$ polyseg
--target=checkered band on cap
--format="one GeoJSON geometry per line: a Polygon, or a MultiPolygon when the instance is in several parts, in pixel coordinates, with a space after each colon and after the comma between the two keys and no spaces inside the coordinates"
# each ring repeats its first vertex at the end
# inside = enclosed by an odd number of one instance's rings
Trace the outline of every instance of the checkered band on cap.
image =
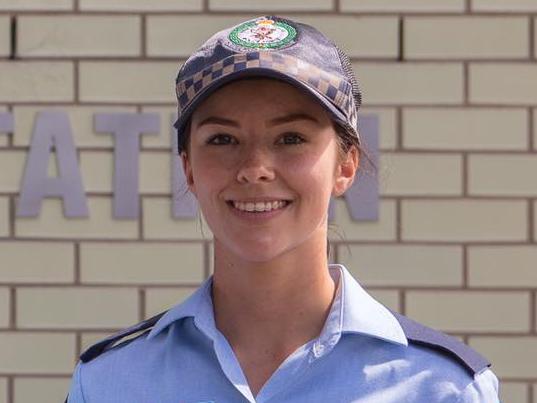
{"type": "Polygon", "coordinates": [[[352,85],[342,76],[329,73],[309,63],[295,57],[285,54],[266,51],[256,51],[231,55],[207,67],[193,75],[177,82],[176,89],[180,115],[203,90],[213,82],[233,73],[249,69],[264,68],[280,72],[296,79],[314,89],[332,102],[343,114],[353,128],[357,128],[357,110],[352,91],[352,85]]]}

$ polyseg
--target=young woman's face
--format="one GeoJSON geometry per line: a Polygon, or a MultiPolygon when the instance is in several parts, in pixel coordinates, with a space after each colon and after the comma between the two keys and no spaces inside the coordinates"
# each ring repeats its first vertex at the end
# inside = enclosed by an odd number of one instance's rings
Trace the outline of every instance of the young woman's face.
{"type": "Polygon", "coordinates": [[[230,252],[250,261],[267,261],[300,246],[324,244],[326,238],[327,210],[331,195],[340,195],[351,185],[357,163],[357,157],[339,161],[336,133],[327,112],[314,100],[291,85],[280,81],[260,78],[235,81],[216,91],[196,109],[192,116],[189,155],[182,154],[183,167],[190,189],[196,196],[200,207],[218,243],[230,252]],[[272,211],[245,212],[244,209],[266,210],[270,205],[272,211]]]}

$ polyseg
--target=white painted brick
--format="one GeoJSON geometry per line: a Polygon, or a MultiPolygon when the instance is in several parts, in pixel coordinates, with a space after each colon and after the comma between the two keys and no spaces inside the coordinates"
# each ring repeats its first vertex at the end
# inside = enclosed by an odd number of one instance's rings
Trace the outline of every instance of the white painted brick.
{"type": "Polygon", "coordinates": [[[114,144],[113,135],[106,133],[96,133],[94,130],[94,114],[101,113],[136,113],[135,107],[97,106],[40,106],[14,106],[14,123],[15,127],[14,144],[17,146],[28,146],[31,142],[31,138],[35,123],[37,113],[44,110],[51,111],[59,111],[66,112],[69,116],[69,120],[75,145],[81,147],[111,148],[114,144]]]}
{"type": "Polygon", "coordinates": [[[69,57],[110,56],[118,57],[125,56],[139,56],[141,52],[141,21],[140,16],[124,15],[117,16],[103,15],[40,15],[26,16],[18,17],[17,38],[17,52],[19,56],[25,57],[29,56],[34,57],[50,56],[69,57]]]}
{"type": "Polygon", "coordinates": [[[374,289],[372,290],[368,289],[367,292],[374,298],[388,308],[397,312],[401,312],[400,307],[400,299],[398,291],[388,290],[382,290],[374,289]]]}
{"type": "Polygon", "coordinates": [[[458,286],[462,285],[462,248],[458,246],[387,245],[347,245],[341,245],[338,254],[339,259],[363,285],[370,286],[458,286]]]}
{"type": "Polygon", "coordinates": [[[462,195],[462,155],[448,154],[396,153],[384,153],[380,155],[379,189],[382,195],[462,195]]]}
{"type": "Polygon", "coordinates": [[[0,243],[0,260],[3,266],[0,272],[0,282],[13,283],[66,283],[74,281],[74,245],[71,243],[23,241],[4,241],[0,243]]]}
{"type": "Polygon", "coordinates": [[[537,150],[537,108],[535,109],[533,109],[533,111],[532,118],[534,123],[533,126],[533,149],[537,150]]]}
{"type": "Polygon", "coordinates": [[[7,403],[8,399],[8,391],[7,378],[4,378],[0,377],[0,401],[5,402],[7,403]]]}
{"type": "Polygon", "coordinates": [[[514,17],[434,16],[427,17],[406,17],[404,23],[404,42],[405,56],[413,59],[428,58],[446,59],[461,58],[477,59],[484,58],[523,58],[528,56],[529,23],[526,17],[514,17]]]}
{"type": "Polygon", "coordinates": [[[533,12],[537,11],[537,3],[533,0],[472,0],[471,5],[472,12],[473,11],[500,12],[533,12]]]}
{"type": "Polygon", "coordinates": [[[30,288],[21,287],[17,288],[17,324],[19,328],[102,328],[122,327],[129,325],[138,320],[138,293],[136,289],[124,288],[64,287],[30,288]]]}
{"type": "Polygon", "coordinates": [[[26,152],[17,150],[0,150],[0,192],[7,192],[18,193],[21,185],[21,179],[23,174],[26,157],[26,152]]]}
{"type": "Polygon", "coordinates": [[[19,377],[14,379],[14,399],[13,403],[25,403],[29,402],[52,403],[63,402],[69,390],[71,378],[67,377],[49,378],[19,377]]]}
{"type": "Polygon", "coordinates": [[[81,281],[85,283],[102,283],[141,284],[170,283],[174,284],[183,283],[200,283],[203,279],[203,250],[201,244],[153,243],[117,243],[113,244],[95,243],[83,243],[81,247],[81,281]]]}
{"type": "Polygon", "coordinates": [[[277,11],[328,11],[333,9],[333,0],[313,0],[306,2],[299,0],[266,0],[251,2],[253,1],[241,0],[209,0],[209,9],[215,11],[250,11],[265,12],[266,10],[277,11]]]}
{"type": "Polygon", "coordinates": [[[109,193],[113,191],[114,159],[114,155],[113,151],[81,151],[79,159],[79,164],[85,191],[88,192],[107,192],[109,193]]]}
{"type": "Polygon", "coordinates": [[[145,308],[146,318],[148,318],[171,308],[176,305],[182,302],[197,289],[193,287],[183,287],[177,288],[158,288],[152,289],[150,288],[146,290],[146,304],[145,308]]]}
{"type": "MultiPolygon", "coordinates": [[[[397,19],[393,17],[320,16],[308,15],[304,14],[292,17],[297,21],[312,25],[336,42],[350,56],[359,57],[388,57],[393,58],[397,56],[398,26],[397,19]]],[[[151,56],[187,57],[218,30],[230,27],[256,16],[240,14],[242,15],[219,15],[165,16],[161,15],[148,17],[147,28],[147,52],[151,56]]]]}
{"type": "Polygon", "coordinates": [[[537,172],[537,154],[512,155],[506,154],[478,154],[469,156],[468,165],[469,172],[468,177],[468,188],[469,194],[476,195],[495,195],[518,196],[537,196],[537,184],[534,173],[537,172]]]}
{"type": "Polygon", "coordinates": [[[457,63],[414,63],[410,62],[400,63],[385,63],[363,62],[361,63],[353,63],[353,67],[364,94],[364,104],[369,106],[383,104],[428,104],[432,103],[451,104],[460,104],[463,100],[463,74],[462,65],[457,63]]]}
{"type": "MultiPolygon", "coordinates": [[[[331,39],[347,54],[351,57],[394,58],[398,57],[398,21],[396,17],[388,16],[375,17],[353,16],[338,15],[334,16],[320,15],[305,15],[293,17],[293,19],[313,26],[331,39]]],[[[305,2],[301,2],[304,4],[311,4],[305,2]]]]}
{"type": "Polygon", "coordinates": [[[528,402],[528,388],[527,384],[520,382],[509,382],[502,380],[500,384],[499,393],[501,402],[525,403],[528,402]]]}
{"type": "Polygon", "coordinates": [[[53,11],[66,10],[73,10],[73,0],[0,0],[0,10],[12,10],[17,11],[42,10],[53,11]]]}
{"type": "Polygon", "coordinates": [[[433,2],[425,0],[340,0],[340,9],[345,12],[409,12],[417,13],[422,12],[461,12],[465,10],[465,0],[438,0],[433,2]]]}
{"type": "MultiPolygon", "coordinates": [[[[381,200],[379,204],[379,219],[376,221],[354,221],[351,217],[345,202],[341,197],[335,199],[335,222],[337,229],[337,233],[344,234],[345,240],[349,241],[360,240],[396,240],[396,219],[395,202],[392,200],[381,200]]],[[[329,230],[329,239],[335,241],[340,239],[334,235],[329,230]]]]}
{"type": "MultiPolygon", "coordinates": [[[[147,32],[146,36],[147,46],[147,55],[154,56],[187,57],[215,33],[219,30],[233,26],[256,16],[255,15],[187,15],[181,16],[161,15],[147,16],[147,32]]],[[[170,79],[168,85],[175,82],[170,79]]],[[[180,67],[177,63],[176,70],[180,67]]],[[[177,71],[175,71],[174,80],[177,71]]]]}
{"type": "Polygon", "coordinates": [[[414,108],[403,108],[402,117],[402,147],[416,149],[471,150],[521,150],[527,148],[528,118],[527,111],[523,109],[500,108],[414,108]]]}
{"type": "Polygon", "coordinates": [[[6,197],[0,197],[0,237],[7,236],[9,235],[9,225],[10,221],[9,214],[9,199],[6,197]]]}
{"type": "Polygon", "coordinates": [[[62,238],[77,238],[86,239],[90,238],[105,239],[132,239],[138,237],[138,225],[137,220],[114,219],[112,213],[112,199],[108,197],[88,197],[89,218],[64,218],[61,200],[54,198],[48,198],[43,201],[42,208],[39,216],[35,218],[17,217],[15,221],[15,233],[17,237],[62,238]]]}
{"type": "Polygon", "coordinates": [[[457,291],[437,291],[406,291],[406,314],[413,319],[432,327],[443,331],[454,332],[525,332],[530,330],[529,292],[479,292],[457,291]]]}
{"type": "Polygon", "coordinates": [[[468,252],[469,285],[477,287],[483,286],[498,287],[537,287],[537,272],[534,265],[537,261],[537,246],[521,245],[512,246],[506,245],[498,245],[496,246],[473,246],[469,247],[468,252]]]}
{"type": "Polygon", "coordinates": [[[167,151],[159,151],[151,152],[145,151],[140,154],[140,191],[145,194],[152,193],[166,193],[171,194],[171,160],[172,156],[171,151],[165,150],[167,151]]]}
{"type": "Polygon", "coordinates": [[[59,172],[56,153],[55,151],[51,151],[50,157],[47,162],[47,176],[51,178],[59,176],[59,172]]]}
{"type": "Polygon", "coordinates": [[[533,213],[534,211],[533,218],[533,228],[534,232],[533,237],[535,239],[537,239],[537,213],[536,215],[537,209],[537,199],[533,204],[533,213]]]}
{"type": "Polygon", "coordinates": [[[372,115],[377,117],[379,121],[379,148],[382,150],[388,150],[395,149],[397,145],[397,118],[395,108],[369,107],[360,108],[360,112],[358,115],[358,120],[365,115],[372,115]]]}
{"type": "Polygon", "coordinates": [[[174,81],[180,64],[173,62],[153,62],[149,61],[131,62],[112,62],[86,61],[80,63],[79,72],[80,100],[84,102],[144,102],[157,102],[176,103],[174,81]]]}
{"type": "Polygon", "coordinates": [[[527,239],[527,213],[526,202],[520,201],[483,200],[402,200],[402,239],[407,240],[438,241],[452,241],[456,242],[469,241],[523,241],[527,239]]]}
{"type": "Polygon", "coordinates": [[[73,363],[76,362],[75,351],[75,335],[70,333],[46,332],[33,333],[24,331],[18,331],[14,332],[0,332],[0,372],[6,372],[14,374],[33,374],[37,373],[48,374],[64,374],[73,372],[73,363]]]}
{"type": "Polygon", "coordinates": [[[470,63],[469,68],[469,99],[471,103],[494,104],[537,104],[537,66],[533,63],[470,63]]]}
{"type": "Polygon", "coordinates": [[[150,135],[142,136],[142,148],[161,148],[171,150],[171,142],[172,136],[175,136],[177,132],[173,125],[177,116],[177,111],[176,107],[149,107],[142,107],[142,113],[157,113],[160,117],[160,132],[156,135],[150,135]]]}
{"type": "Polygon", "coordinates": [[[11,308],[10,299],[10,292],[9,288],[5,287],[0,287],[0,328],[9,326],[10,312],[10,306],[11,308]]]}
{"type": "Polygon", "coordinates": [[[74,74],[73,63],[61,61],[55,62],[33,62],[11,61],[0,61],[0,76],[3,78],[0,81],[0,102],[33,102],[46,101],[69,102],[74,100],[74,74]]]}
{"type": "Polygon", "coordinates": [[[493,363],[496,375],[501,378],[533,378],[537,377],[537,367],[535,363],[537,360],[537,337],[532,336],[506,337],[482,337],[474,336],[469,338],[469,345],[477,350],[493,363]]]}
{"type": "Polygon", "coordinates": [[[81,10],[88,11],[124,11],[128,12],[137,11],[202,11],[202,0],[183,0],[179,1],[173,0],[153,0],[149,2],[142,0],[80,0],[79,2],[81,10]]]}
{"type": "Polygon", "coordinates": [[[212,233],[208,225],[202,216],[201,211],[199,212],[200,218],[184,219],[174,219],[172,216],[171,198],[152,197],[143,199],[143,205],[144,218],[143,225],[143,239],[172,239],[176,240],[193,239],[212,239],[212,233]],[[202,224],[200,225],[200,219],[202,224]]]}
{"type": "Polygon", "coordinates": [[[10,30],[10,20],[9,16],[0,16],[0,56],[9,56],[11,47],[10,30]]]}

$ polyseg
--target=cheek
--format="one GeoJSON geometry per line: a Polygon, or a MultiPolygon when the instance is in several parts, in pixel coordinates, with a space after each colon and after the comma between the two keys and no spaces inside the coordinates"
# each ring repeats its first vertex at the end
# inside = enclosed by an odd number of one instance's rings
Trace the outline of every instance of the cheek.
{"type": "Polygon", "coordinates": [[[208,159],[199,159],[197,160],[193,160],[192,169],[192,178],[198,201],[203,204],[208,195],[218,192],[219,188],[225,182],[222,178],[226,171],[221,165],[216,165],[208,159]]]}
{"type": "Polygon", "coordinates": [[[286,167],[287,176],[293,178],[293,182],[299,184],[302,188],[309,189],[314,197],[319,197],[319,192],[326,192],[330,193],[333,185],[334,172],[334,163],[327,153],[321,153],[317,155],[297,155],[282,162],[286,167]]]}

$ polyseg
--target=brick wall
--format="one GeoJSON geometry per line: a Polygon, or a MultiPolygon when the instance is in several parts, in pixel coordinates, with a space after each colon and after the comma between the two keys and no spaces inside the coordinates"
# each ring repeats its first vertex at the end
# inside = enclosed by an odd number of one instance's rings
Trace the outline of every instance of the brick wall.
{"type": "Polygon", "coordinates": [[[537,0],[260,0],[0,0],[0,110],[14,113],[15,133],[0,134],[0,403],[63,402],[79,351],[107,334],[156,313],[182,300],[212,271],[211,231],[203,221],[170,219],[170,118],[175,105],[173,83],[179,63],[213,31],[266,12],[276,12],[313,24],[336,40],[351,55],[364,95],[363,113],[376,113],[380,119],[380,219],[376,222],[352,222],[341,200],[336,201],[338,234],[332,234],[337,260],[347,265],[373,295],[392,308],[458,337],[490,358],[501,381],[504,402],[537,403],[537,180],[537,0]],[[38,218],[15,218],[14,212],[36,112],[56,106],[69,113],[90,210],[90,219],[65,219],[58,199],[47,199],[38,218]],[[158,112],[161,117],[161,135],[143,137],[140,164],[141,216],[138,220],[111,219],[113,138],[93,132],[92,115],[103,111],[158,112]]]}

